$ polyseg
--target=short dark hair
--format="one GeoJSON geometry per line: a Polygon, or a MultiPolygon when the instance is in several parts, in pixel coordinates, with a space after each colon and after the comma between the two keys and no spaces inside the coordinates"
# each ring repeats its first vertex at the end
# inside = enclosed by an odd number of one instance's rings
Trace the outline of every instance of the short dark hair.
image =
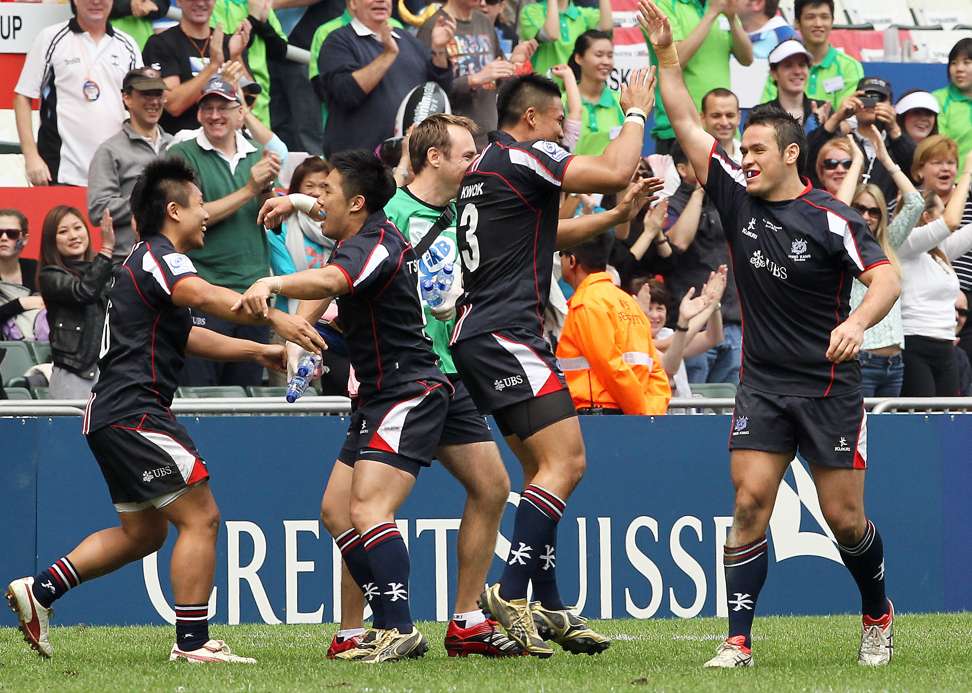
{"type": "Polygon", "coordinates": [[[948,61],[946,65],[946,78],[949,83],[951,80],[948,70],[952,63],[961,58],[972,58],[972,38],[962,38],[954,44],[949,53],[948,57],[948,61]]]}
{"type": "Polygon", "coordinates": [[[797,166],[802,175],[806,170],[808,148],[804,129],[792,115],[778,105],[771,103],[757,105],[752,109],[744,130],[755,125],[769,126],[775,130],[778,147],[781,153],[791,144],[797,144],[800,152],[797,162],[797,166]]]}
{"type": "Polygon", "coordinates": [[[613,236],[609,233],[602,233],[582,243],[562,251],[566,255],[570,255],[575,257],[579,265],[589,272],[602,272],[606,270],[613,244],[613,236]]]}
{"type": "Polygon", "coordinates": [[[777,15],[779,10],[779,0],[766,0],[764,6],[763,12],[765,16],[769,19],[771,19],[777,15]]]}
{"type": "Polygon", "coordinates": [[[800,20],[803,10],[808,7],[816,7],[822,5],[826,5],[830,10],[832,16],[835,15],[835,5],[834,0],[795,0],[794,11],[794,16],[796,23],[800,20]]]}
{"type": "Polygon", "coordinates": [[[529,74],[508,80],[499,90],[497,97],[498,127],[513,127],[530,107],[541,109],[552,98],[561,99],[561,91],[551,79],[535,74],[529,74]]]}
{"type": "Polygon", "coordinates": [[[303,160],[293,171],[288,189],[288,194],[299,193],[303,180],[309,175],[316,173],[323,173],[327,174],[331,171],[331,166],[324,158],[317,156],[310,156],[303,160]]]}
{"type": "Polygon", "coordinates": [[[737,111],[739,108],[739,100],[737,95],[732,91],[728,89],[720,87],[716,87],[708,91],[703,97],[701,101],[701,110],[704,114],[707,110],[707,102],[710,97],[715,97],[722,98],[731,97],[735,99],[737,106],[737,111]]]}
{"type": "Polygon", "coordinates": [[[196,175],[192,168],[183,159],[173,156],[167,156],[156,160],[148,164],[137,180],[131,194],[130,203],[139,238],[147,238],[161,233],[166,216],[166,207],[172,201],[183,207],[189,204],[189,184],[196,184],[196,175]]]}
{"type": "Polygon", "coordinates": [[[576,79],[580,79],[581,73],[580,67],[574,56],[579,55],[583,56],[590,48],[594,41],[601,40],[606,40],[611,41],[613,46],[613,36],[611,32],[594,29],[585,32],[578,36],[567,64],[571,69],[574,74],[576,79]]]}
{"type": "Polygon", "coordinates": [[[21,233],[25,236],[28,232],[28,218],[19,210],[11,208],[4,208],[0,210],[0,217],[7,216],[16,218],[20,227],[21,233]]]}
{"type": "Polygon", "coordinates": [[[395,182],[389,170],[372,152],[362,149],[339,152],[330,158],[331,168],[338,170],[342,177],[342,191],[347,199],[359,195],[365,198],[365,209],[370,213],[381,210],[394,195],[396,188],[395,182]]]}

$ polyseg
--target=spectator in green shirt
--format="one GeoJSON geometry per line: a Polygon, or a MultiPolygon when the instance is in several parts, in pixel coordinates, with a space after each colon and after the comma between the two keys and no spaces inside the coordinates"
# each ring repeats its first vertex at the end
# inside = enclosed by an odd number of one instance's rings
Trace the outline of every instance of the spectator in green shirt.
{"type": "MultiPolygon", "coordinates": [[[[860,62],[832,46],[829,39],[834,23],[834,0],[796,0],[794,8],[797,28],[801,35],[805,47],[813,57],[805,92],[811,99],[829,103],[835,111],[846,98],[853,95],[859,82],[865,75],[860,62]]],[[[761,102],[771,101],[778,96],[776,84],[769,76],[761,102]]]]}
{"type": "Polygon", "coordinates": [[[620,132],[625,116],[619,102],[618,93],[609,87],[607,82],[614,68],[614,49],[611,33],[598,30],[588,30],[577,39],[569,64],[578,82],[582,107],[580,136],[573,150],[575,154],[599,156],[611,140],[620,132]]]}
{"type": "Polygon", "coordinates": [[[611,0],[599,0],[599,9],[577,7],[572,0],[558,0],[557,4],[541,2],[524,5],[521,11],[519,32],[522,40],[536,39],[540,45],[531,59],[535,73],[544,75],[552,66],[566,64],[570,58],[577,40],[581,34],[592,29],[611,31],[613,27],[611,0]]]}
{"type": "Polygon", "coordinates": [[[948,67],[949,85],[933,92],[941,107],[938,117],[939,132],[958,143],[959,151],[958,161],[964,162],[966,156],[972,148],[972,38],[963,38],[955,44],[949,54],[948,67]]]}
{"type": "MultiPolygon", "coordinates": [[[[703,95],[715,88],[730,89],[730,75],[729,58],[732,54],[741,65],[750,65],[753,60],[753,49],[751,41],[738,16],[742,0],[662,0],[656,0],[656,4],[670,21],[687,89],[693,98],[697,109],[701,109],[703,95]]],[[[658,153],[667,155],[674,141],[674,134],[662,102],[660,88],[656,87],[655,125],[652,131],[658,153]]],[[[657,60],[646,36],[652,63],[657,65],[657,60]]]]}

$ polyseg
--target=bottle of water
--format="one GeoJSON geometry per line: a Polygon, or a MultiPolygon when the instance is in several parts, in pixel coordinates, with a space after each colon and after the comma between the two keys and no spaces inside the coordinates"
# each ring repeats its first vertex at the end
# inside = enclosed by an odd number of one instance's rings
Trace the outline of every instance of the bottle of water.
{"type": "Polygon", "coordinates": [[[286,399],[288,403],[293,403],[304,394],[310,383],[317,369],[320,367],[322,360],[321,356],[317,354],[307,354],[301,358],[293,376],[288,383],[286,395],[286,399]]]}
{"type": "Polygon", "coordinates": [[[426,305],[432,308],[439,306],[444,301],[443,293],[440,288],[438,276],[423,279],[421,283],[421,290],[422,298],[426,305]]]}
{"type": "Polygon", "coordinates": [[[454,280],[454,268],[452,264],[447,264],[442,267],[437,275],[436,283],[437,287],[443,296],[444,297],[452,287],[454,280]]]}

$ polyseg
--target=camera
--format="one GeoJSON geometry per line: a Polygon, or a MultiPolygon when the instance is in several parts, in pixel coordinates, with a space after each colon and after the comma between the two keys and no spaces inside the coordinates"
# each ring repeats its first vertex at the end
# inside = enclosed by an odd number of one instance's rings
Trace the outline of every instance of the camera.
{"type": "Polygon", "coordinates": [[[875,95],[863,95],[860,100],[864,109],[873,109],[881,99],[875,95]]]}

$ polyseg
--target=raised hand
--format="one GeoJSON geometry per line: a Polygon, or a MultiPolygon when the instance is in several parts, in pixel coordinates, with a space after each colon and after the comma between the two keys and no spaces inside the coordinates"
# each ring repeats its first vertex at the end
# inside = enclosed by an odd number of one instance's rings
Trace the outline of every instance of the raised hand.
{"type": "Polygon", "coordinates": [[[263,192],[272,186],[273,181],[280,172],[281,165],[281,161],[279,156],[265,149],[262,157],[260,161],[252,167],[248,184],[251,190],[255,195],[263,192]]]}
{"type": "Polygon", "coordinates": [[[567,64],[559,64],[549,68],[552,75],[558,78],[565,83],[570,82],[576,82],[576,78],[572,69],[567,64]]]}
{"type": "Polygon", "coordinates": [[[277,226],[294,212],[295,208],[289,197],[285,196],[273,197],[269,198],[264,202],[259,211],[257,217],[257,223],[263,225],[267,228],[273,228],[277,226]]]}
{"type": "Polygon", "coordinates": [[[393,35],[391,26],[387,21],[378,28],[378,36],[383,47],[384,52],[393,55],[397,55],[399,51],[399,48],[396,40],[393,35]]]}
{"type": "Polygon", "coordinates": [[[720,265],[717,271],[711,273],[709,279],[703,287],[702,291],[702,295],[709,299],[710,304],[717,303],[721,300],[725,292],[728,280],[728,269],[727,265],[720,265]]]}
{"type": "Polygon", "coordinates": [[[696,291],[694,287],[690,287],[680,302],[678,320],[678,324],[682,326],[687,326],[692,319],[701,313],[711,304],[711,300],[703,294],[695,296],[696,291]]]}
{"type": "Polygon", "coordinates": [[[251,30],[252,28],[249,21],[244,19],[240,24],[236,31],[231,38],[229,44],[229,60],[239,60],[249,44],[251,30]]]}
{"type": "Polygon", "coordinates": [[[638,21],[652,45],[656,48],[664,48],[673,45],[673,36],[669,18],[650,0],[640,0],[638,21]]]}
{"type": "Polygon", "coordinates": [[[642,68],[632,72],[628,84],[622,86],[620,98],[621,109],[626,112],[634,106],[649,114],[654,106],[655,94],[656,68],[652,66],[648,68],[642,68]]]}
{"type": "Polygon", "coordinates": [[[114,231],[112,218],[107,208],[103,212],[100,222],[101,238],[102,247],[100,252],[111,255],[115,245],[116,239],[114,231]]]}
{"type": "Polygon", "coordinates": [[[144,17],[154,12],[158,11],[158,6],[151,0],[131,0],[131,12],[133,17],[144,17]]]}
{"type": "Polygon", "coordinates": [[[528,62],[532,57],[538,48],[539,44],[535,39],[529,39],[531,40],[520,42],[514,49],[510,55],[509,61],[515,64],[528,62]]]}
{"type": "Polygon", "coordinates": [[[437,19],[430,38],[432,48],[438,50],[444,49],[454,39],[456,28],[456,24],[455,20],[445,14],[441,14],[437,19]]]}
{"type": "Polygon", "coordinates": [[[212,32],[209,45],[209,54],[210,64],[219,69],[225,61],[224,46],[225,35],[221,24],[217,24],[212,32]]]}

